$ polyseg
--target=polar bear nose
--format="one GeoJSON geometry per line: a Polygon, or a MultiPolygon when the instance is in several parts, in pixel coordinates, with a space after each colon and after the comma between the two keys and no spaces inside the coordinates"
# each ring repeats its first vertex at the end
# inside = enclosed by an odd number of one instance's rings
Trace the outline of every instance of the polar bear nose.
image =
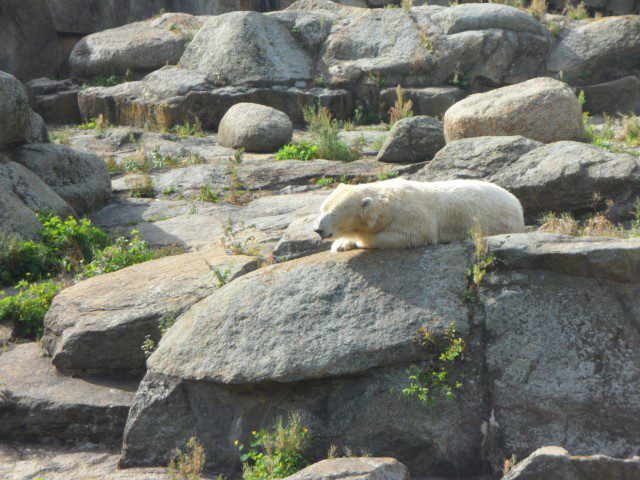
{"type": "Polygon", "coordinates": [[[318,234],[321,237],[323,237],[324,231],[323,229],[317,228],[313,230],[315,231],[314,232],[318,234]]]}

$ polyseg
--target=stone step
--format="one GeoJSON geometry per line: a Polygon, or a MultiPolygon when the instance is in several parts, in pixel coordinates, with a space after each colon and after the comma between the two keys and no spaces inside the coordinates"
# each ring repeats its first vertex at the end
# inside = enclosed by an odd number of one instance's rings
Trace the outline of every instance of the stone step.
{"type": "Polygon", "coordinates": [[[130,406],[137,387],[137,381],[97,377],[74,378],[61,375],[51,363],[50,358],[44,356],[39,344],[34,342],[16,345],[0,355],[0,437],[4,440],[37,441],[59,440],[66,443],[89,442],[118,447],[122,439],[122,434],[130,406]]]}

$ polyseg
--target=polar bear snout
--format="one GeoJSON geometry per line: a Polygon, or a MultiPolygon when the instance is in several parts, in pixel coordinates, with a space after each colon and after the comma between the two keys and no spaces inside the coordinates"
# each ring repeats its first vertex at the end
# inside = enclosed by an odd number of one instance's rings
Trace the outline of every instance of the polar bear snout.
{"type": "Polygon", "coordinates": [[[320,217],[313,227],[313,231],[321,237],[321,239],[326,239],[331,237],[332,235],[330,220],[327,215],[323,217],[320,217]]]}

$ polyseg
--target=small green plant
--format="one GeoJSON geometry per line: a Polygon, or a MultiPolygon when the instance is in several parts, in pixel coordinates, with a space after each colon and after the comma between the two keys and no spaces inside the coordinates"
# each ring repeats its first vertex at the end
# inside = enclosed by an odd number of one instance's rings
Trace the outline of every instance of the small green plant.
{"type": "Polygon", "coordinates": [[[547,28],[551,34],[555,37],[557,37],[559,33],[561,28],[559,24],[557,22],[553,21],[545,21],[544,23],[547,28]]]}
{"type": "Polygon", "coordinates": [[[63,130],[56,132],[52,132],[50,135],[50,140],[55,143],[62,145],[69,145],[71,136],[71,132],[68,130],[63,130]]]}
{"type": "Polygon", "coordinates": [[[456,70],[452,79],[450,83],[454,85],[464,89],[468,88],[469,84],[468,80],[465,79],[462,72],[460,70],[456,70]]]}
{"type": "Polygon", "coordinates": [[[297,143],[285,145],[275,154],[275,159],[280,160],[295,159],[305,161],[311,160],[317,158],[319,148],[308,141],[304,140],[297,143]]]}
{"type": "Polygon", "coordinates": [[[580,78],[584,80],[586,80],[592,77],[593,75],[593,74],[592,70],[588,69],[586,69],[580,73],[580,78]]]}
{"type": "Polygon", "coordinates": [[[413,7],[413,0],[402,0],[401,5],[404,10],[408,13],[411,14],[411,10],[413,7]]]}
{"type": "Polygon", "coordinates": [[[130,188],[130,196],[137,198],[155,198],[155,188],[151,176],[147,174],[148,175],[140,175],[130,178],[126,182],[130,188]]]}
{"type": "Polygon", "coordinates": [[[390,126],[401,120],[405,118],[413,117],[413,112],[412,110],[413,104],[412,100],[405,100],[404,90],[399,84],[396,89],[396,94],[397,98],[395,103],[389,111],[390,117],[390,126]]]}
{"type": "Polygon", "coordinates": [[[97,275],[111,272],[122,269],[129,266],[158,258],[163,255],[165,251],[152,249],[146,241],[142,239],[140,234],[137,230],[132,230],[130,239],[123,237],[116,238],[113,244],[95,252],[92,261],[87,264],[77,276],[80,278],[88,278],[97,275]]]}
{"type": "Polygon", "coordinates": [[[171,195],[175,193],[176,191],[177,190],[173,187],[168,187],[164,189],[162,193],[164,194],[162,195],[171,195]]]}
{"type": "Polygon", "coordinates": [[[173,458],[171,459],[168,468],[169,480],[201,480],[201,476],[205,466],[206,460],[206,456],[204,448],[198,441],[196,437],[192,437],[188,441],[184,452],[179,449],[174,450],[173,458]]]}
{"type": "Polygon", "coordinates": [[[52,279],[44,282],[28,284],[27,280],[22,280],[16,286],[19,294],[0,299],[0,323],[5,322],[13,322],[16,327],[16,333],[19,337],[38,338],[43,334],[43,320],[45,315],[49,309],[53,299],[62,287],[54,283],[52,279]]]}
{"type": "Polygon", "coordinates": [[[240,148],[235,151],[232,159],[232,163],[236,165],[238,165],[242,164],[244,157],[245,150],[244,148],[240,148]]]}
{"type": "Polygon", "coordinates": [[[376,176],[376,180],[378,181],[382,181],[392,179],[398,177],[399,173],[400,172],[391,170],[389,171],[381,172],[376,176]]]}
{"type": "Polygon", "coordinates": [[[87,89],[93,87],[111,87],[117,85],[121,82],[116,75],[107,76],[103,75],[99,75],[93,77],[87,82],[82,85],[82,89],[87,89]]]}
{"type": "Polygon", "coordinates": [[[503,476],[506,476],[513,468],[517,463],[517,458],[515,454],[512,454],[510,458],[506,458],[503,463],[503,476]]]}
{"type": "Polygon", "coordinates": [[[218,287],[220,288],[228,283],[231,272],[231,267],[227,267],[223,269],[219,267],[212,267],[211,271],[216,281],[218,287]]]}
{"type": "Polygon", "coordinates": [[[409,387],[402,390],[403,395],[417,398],[426,405],[433,406],[440,396],[448,400],[454,398],[457,390],[461,389],[463,385],[461,380],[451,373],[451,368],[463,360],[466,347],[466,343],[463,338],[459,336],[455,324],[446,328],[443,335],[437,336],[426,326],[418,330],[416,342],[425,353],[426,357],[423,365],[413,367],[412,372],[409,378],[411,382],[409,387]]]}
{"type": "MultiPolygon", "coordinates": [[[[174,324],[177,318],[174,315],[169,315],[161,319],[158,325],[158,329],[160,334],[161,339],[174,324]]],[[[151,335],[146,335],[144,343],[143,341],[142,349],[146,357],[149,357],[155,350],[157,346],[151,335]]]]}
{"type": "Polygon", "coordinates": [[[486,274],[493,268],[495,267],[496,261],[496,257],[490,252],[486,238],[486,233],[480,222],[475,222],[475,223],[471,230],[470,234],[474,241],[475,245],[475,259],[471,272],[471,278],[475,287],[479,287],[486,274]]]}
{"type": "Polygon", "coordinates": [[[385,86],[385,82],[384,77],[380,74],[376,72],[370,72],[369,74],[369,78],[370,82],[379,87],[383,87],[385,86]]]}
{"type": "Polygon", "coordinates": [[[233,255],[243,255],[256,256],[260,257],[263,253],[263,249],[257,245],[255,237],[249,236],[242,238],[239,237],[238,232],[245,228],[242,223],[238,230],[234,229],[232,220],[229,218],[223,226],[223,235],[220,240],[227,253],[233,255]]]}
{"type": "Polygon", "coordinates": [[[196,121],[192,124],[188,121],[181,125],[176,125],[170,129],[170,132],[178,134],[180,138],[185,138],[190,136],[197,137],[205,137],[206,135],[202,129],[202,125],[200,119],[196,119],[196,121]]]}
{"type": "Polygon", "coordinates": [[[321,187],[326,187],[330,186],[334,183],[334,179],[332,177],[324,176],[316,180],[316,184],[321,187]]]}
{"type": "MultiPolygon", "coordinates": [[[[306,466],[308,462],[303,453],[307,449],[309,432],[307,428],[302,426],[300,415],[292,414],[289,418],[286,427],[280,418],[272,430],[263,429],[258,432],[252,432],[252,439],[247,452],[240,455],[243,466],[243,480],[271,480],[277,478],[284,478],[294,474],[306,466]]],[[[245,446],[236,440],[235,444],[241,452],[245,451],[245,446]]]]}
{"type": "Polygon", "coordinates": [[[220,194],[210,185],[206,184],[201,186],[197,199],[201,201],[216,203],[221,201],[220,194]]]}

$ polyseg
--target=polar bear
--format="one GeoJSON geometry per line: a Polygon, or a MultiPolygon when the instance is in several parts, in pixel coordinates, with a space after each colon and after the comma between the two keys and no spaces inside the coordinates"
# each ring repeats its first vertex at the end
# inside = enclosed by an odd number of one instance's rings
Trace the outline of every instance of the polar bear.
{"type": "Polygon", "coordinates": [[[465,240],[475,224],[479,224],[487,235],[520,232],[524,231],[523,209],[518,199],[506,190],[492,183],[475,180],[459,180],[428,182],[409,181],[404,179],[393,179],[374,183],[355,185],[340,184],[321,206],[321,214],[314,226],[314,231],[323,239],[335,239],[330,250],[337,252],[359,248],[374,249],[409,248],[424,245],[465,240]]]}

